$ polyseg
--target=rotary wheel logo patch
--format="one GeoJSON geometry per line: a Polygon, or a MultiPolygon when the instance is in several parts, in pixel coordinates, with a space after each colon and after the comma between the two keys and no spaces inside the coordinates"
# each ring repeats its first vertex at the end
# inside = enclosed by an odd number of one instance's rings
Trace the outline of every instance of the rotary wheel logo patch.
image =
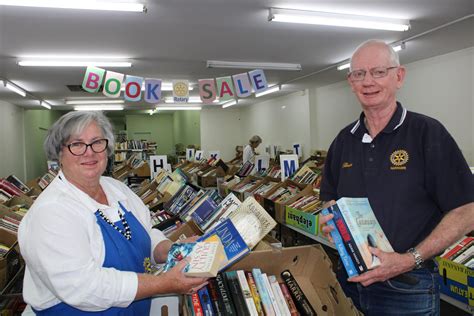
{"type": "Polygon", "coordinates": [[[395,150],[390,156],[390,161],[393,165],[391,169],[401,169],[405,170],[407,168],[403,166],[406,165],[409,159],[409,155],[407,151],[405,150],[395,150]]]}

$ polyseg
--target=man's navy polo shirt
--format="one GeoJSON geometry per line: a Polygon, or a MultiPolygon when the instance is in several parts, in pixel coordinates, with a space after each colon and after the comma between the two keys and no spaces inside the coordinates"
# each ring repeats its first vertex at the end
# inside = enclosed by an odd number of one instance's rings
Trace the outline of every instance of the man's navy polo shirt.
{"type": "Polygon", "coordinates": [[[325,163],[320,195],[323,201],[336,200],[341,197],[367,197],[376,216],[388,239],[396,252],[402,253],[415,246],[425,239],[440,221],[443,215],[449,211],[463,205],[474,201],[474,178],[463,155],[452,137],[440,122],[424,115],[408,111],[397,101],[397,109],[386,127],[372,140],[364,123],[364,112],[360,116],[359,120],[344,128],[338,135],[331,145],[325,163]]]}

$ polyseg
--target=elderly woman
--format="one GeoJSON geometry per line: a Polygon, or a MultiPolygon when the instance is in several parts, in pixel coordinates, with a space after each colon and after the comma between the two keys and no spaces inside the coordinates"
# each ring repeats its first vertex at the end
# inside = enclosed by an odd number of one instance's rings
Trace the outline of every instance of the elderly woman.
{"type": "Polygon", "coordinates": [[[255,135],[249,139],[249,144],[245,146],[244,150],[243,151],[243,164],[244,164],[248,161],[252,163],[254,163],[255,157],[256,154],[255,149],[261,144],[262,140],[259,136],[255,135]]]}
{"type": "Polygon", "coordinates": [[[150,310],[150,297],[157,294],[176,293],[188,293],[201,286],[206,280],[202,278],[185,277],[182,271],[186,262],[181,263],[166,273],[156,276],[144,273],[144,261],[148,258],[153,262],[163,262],[172,243],[160,231],[151,228],[149,211],[139,198],[127,187],[119,181],[102,176],[114,147],[114,141],[111,124],[101,112],[69,112],[60,118],[49,131],[44,144],[48,157],[60,161],[61,170],[58,175],[35,202],[21,223],[18,234],[19,243],[26,265],[23,294],[25,300],[38,315],[148,315],[150,310]]]}

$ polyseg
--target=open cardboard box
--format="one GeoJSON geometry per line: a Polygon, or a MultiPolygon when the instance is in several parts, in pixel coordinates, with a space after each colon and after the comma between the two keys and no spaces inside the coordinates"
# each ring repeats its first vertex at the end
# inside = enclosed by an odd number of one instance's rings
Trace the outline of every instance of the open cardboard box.
{"type": "Polygon", "coordinates": [[[285,219],[285,207],[294,197],[283,203],[275,202],[267,198],[272,195],[278,188],[282,187],[286,187],[290,185],[298,187],[301,190],[295,196],[299,195],[305,190],[311,190],[311,185],[300,184],[288,179],[281,183],[277,185],[266,194],[263,198],[263,206],[272,217],[279,223],[284,223],[285,219]]]}
{"type": "Polygon", "coordinates": [[[4,244],[11,249],[4,255],[0,257],[0,289],[3,289],[6,284],[11,280],[20,269],[23,263],[22,262],[18,245],[17,240],[17,236],[13,233],[2,228],[0,228],[0,243],[4,244]]]}
{"type": "Polygon", "coordinates": [[[345,316],[352,315],[362,315],[354,306],[351,300],[346,297],[331,268],[331,262],[321,246],[317,245],[315,246],[305,246],[285,248],[278,250],[273,249],[271,250],[253,251],[235,264],[231,266],[228,270],[251,270],[254,268],[259,268],[268,275],[275,275],[280,283],[282,280],[279,274],[283,271],[288,269],[292,273],[303,292],[316,312],[318,316],[325,315],[341,315],[345,316]]]}

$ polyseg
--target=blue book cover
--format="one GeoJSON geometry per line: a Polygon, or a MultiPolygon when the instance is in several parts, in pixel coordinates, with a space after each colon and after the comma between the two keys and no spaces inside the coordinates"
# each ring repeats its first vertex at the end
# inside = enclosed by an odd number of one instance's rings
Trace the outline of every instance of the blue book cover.
{"type": "Polygon", "coordinates": [[[217,209],[218,205],[211,197],[206,197],[204,201],[199,205],[191,215],[191,217],[201,230],[203,230],[202,228],[207,221],[217,209]]]}
{"type": "Polygon", "coordinates": [[[207,288],[207,286],[203,286],[202,288],[198,290],[199,299],[205,316],[211,316],[215,315],[212,305],[212,304],[209,292],[207,288]]]}
{"type": "Polygon", "coordinates": [[[258,292],[260,295],[261,300],[264,311],[265,311],[265,315],[275,316],[275,312],[269,295],[265,286],[262,279],[262,273],[260,269],[259,268],[256,268],[252,269],[252,274],[257,287],[258,292]]]}
{"type": "MultiPolygon", "coordinates": [[[[173,243],[169,250],[167,260],[163,269],[165,271],[167,271],[174,267],[180,261],[191,254],[196,245],[196,243],[173,243]]],[[[184,269],[184,273],[185,272],[189,269],[189,265],[184,269]]]]}
{"type": "Polygon", "coordinates": [[[227,219],[221,223],[214,228],[209,231],[204,235],[200,237],[197,241],[215,241],[219,238],[223,246],[228,261],[223,263],[219,270],[221,270],[232,264],[250,252],[249,248],[239,233],[230,219],[227,219]]]}
{"type": "MultiPolygon", "coordinates": [[[[332,219],[327,222],[327,225],[332,225],[335,229],[331,231],[331,235],[342,262],[344,266],[349,277],[357,276],[358,273],[350,256],[347,251],[341,236],[333,219],[332,219]]],[[[322,215],[329,215],[331,212],[324,208],[321,212],[322,215]]]]}

